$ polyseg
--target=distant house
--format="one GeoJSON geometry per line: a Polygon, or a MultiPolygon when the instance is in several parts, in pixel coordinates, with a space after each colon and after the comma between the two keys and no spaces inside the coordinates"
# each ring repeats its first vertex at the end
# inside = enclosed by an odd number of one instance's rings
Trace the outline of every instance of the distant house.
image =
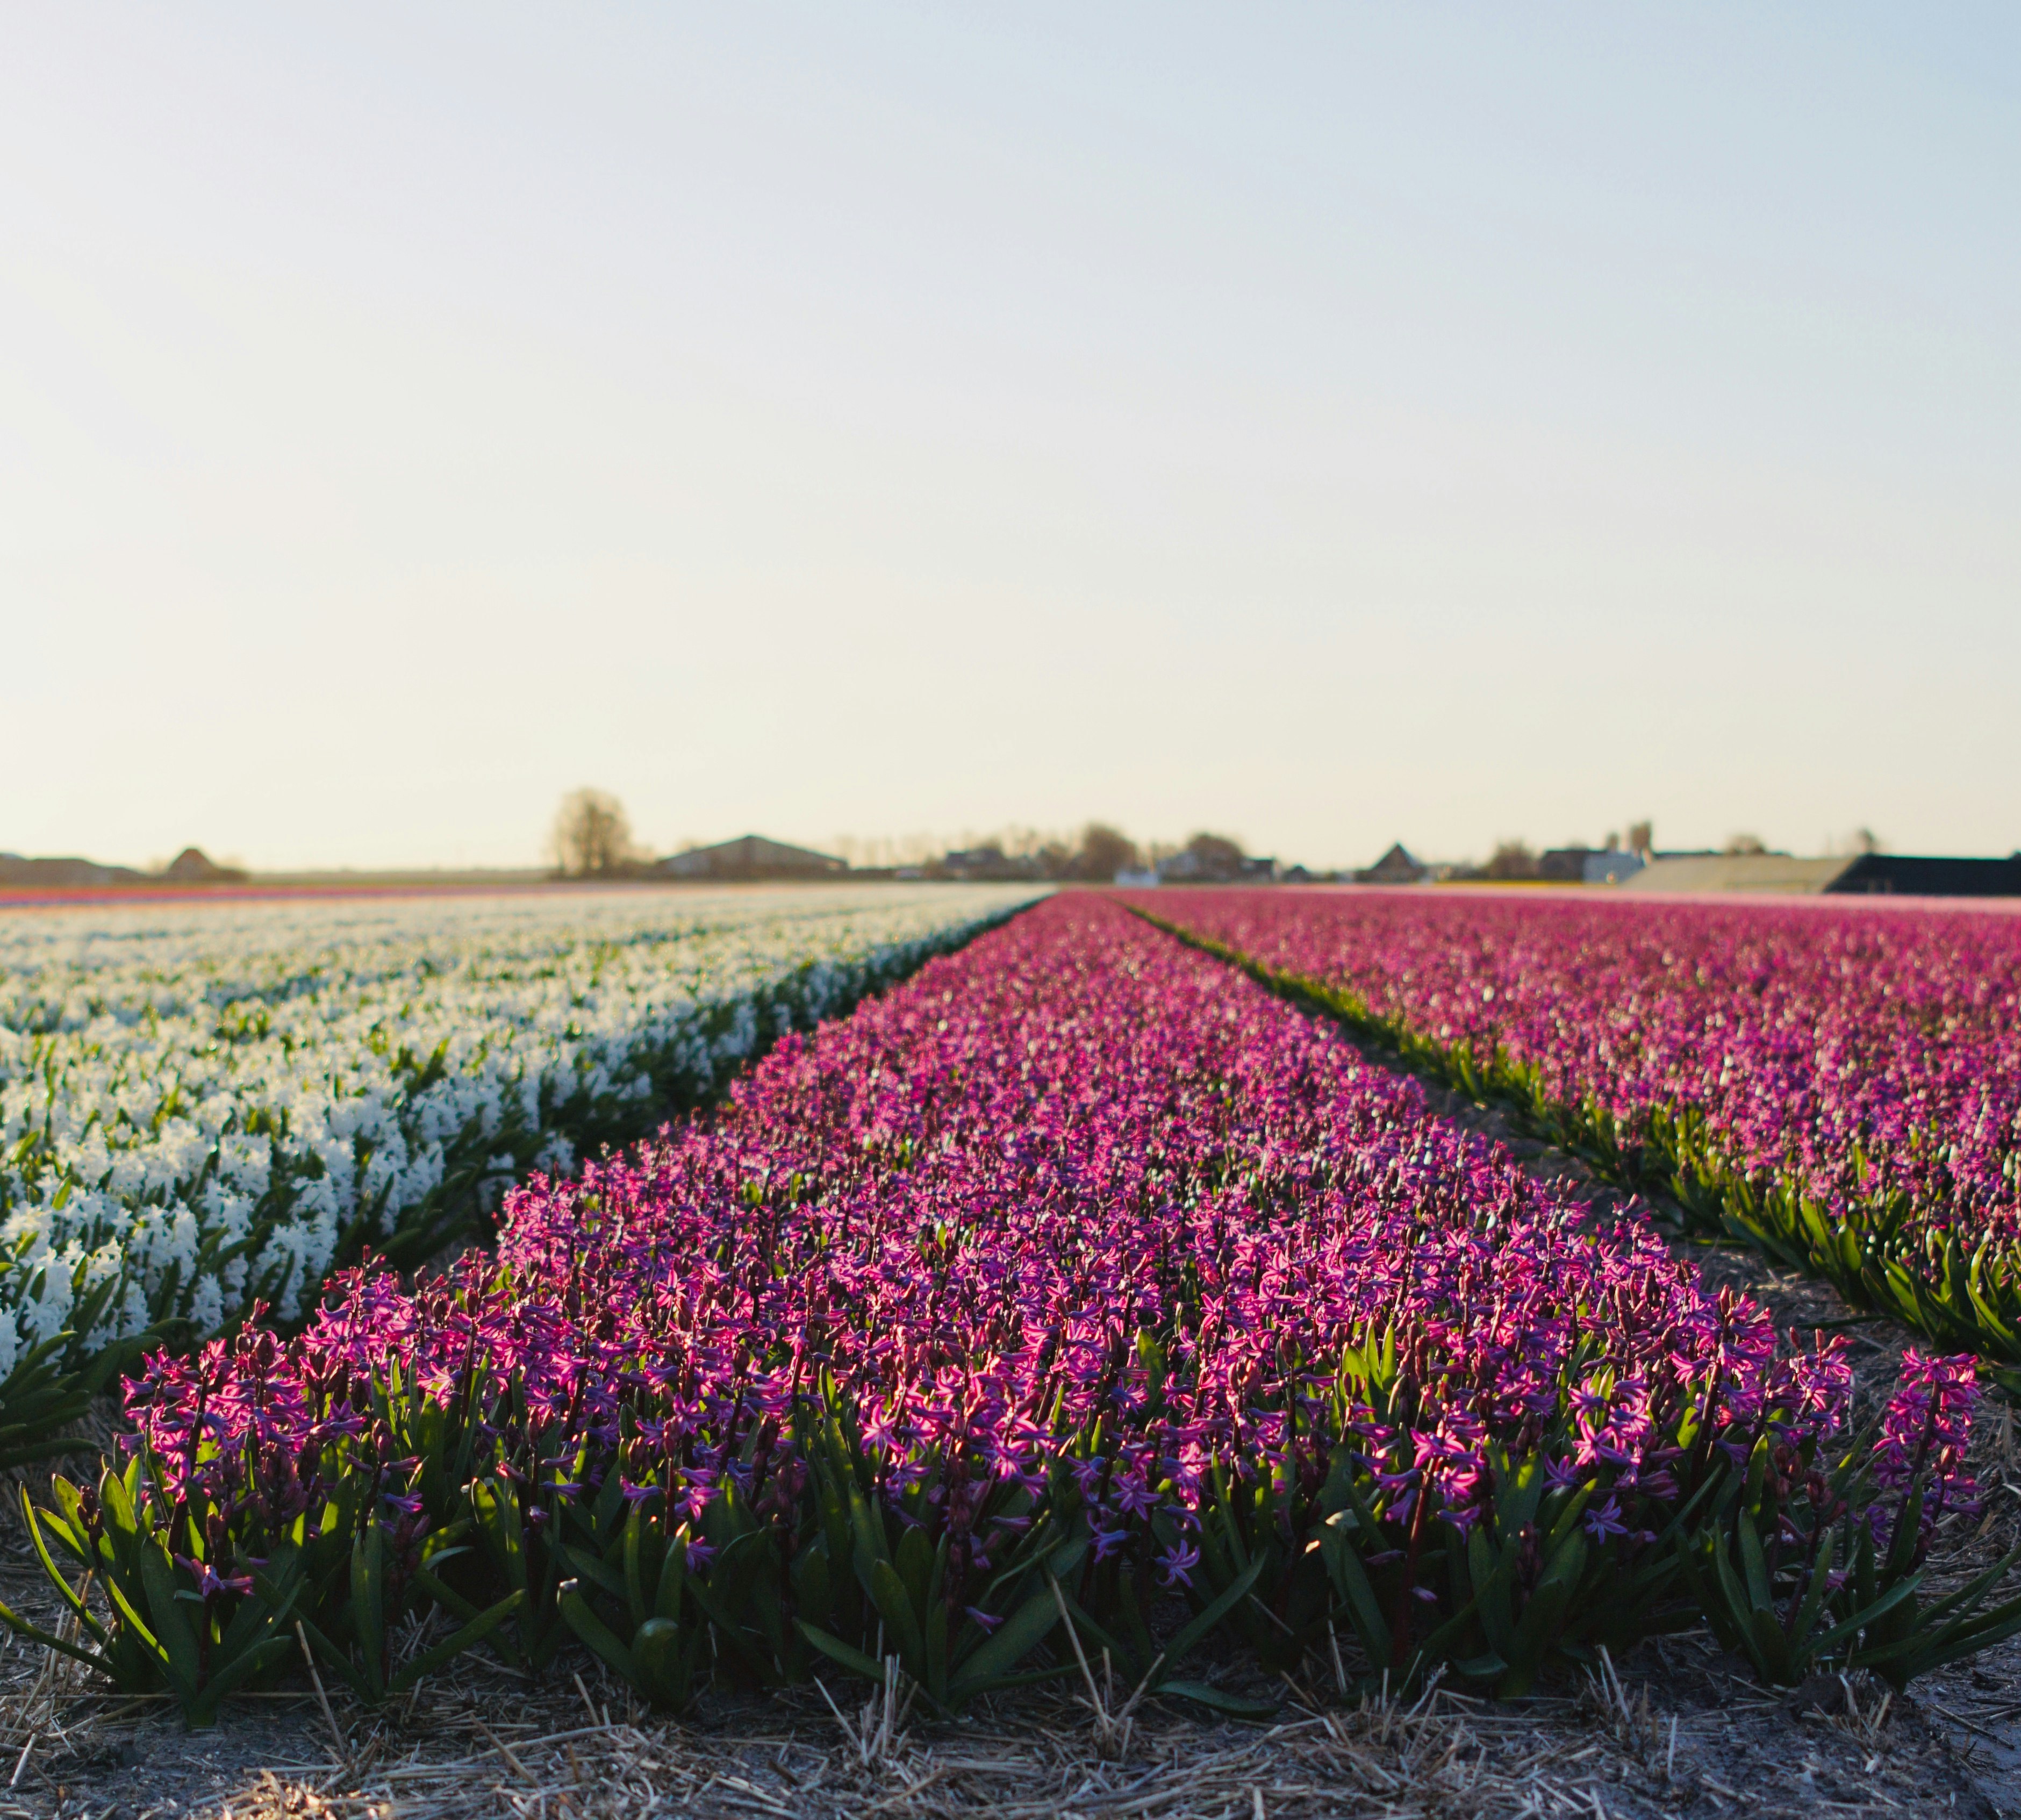
{"type": "Polygon", "coordinates": [[[1843,858],[1803,858],[1782,854],[1738,854],[1664,853],[1656,854],[1648,865],[1621,882],[1626,890],[1653,893],[1764,893],[1809,894],[1826,890],[1849,862],[1843,858]]]}
{"type": "Polygon", "coordinates": [[[1428,876],[1428,868],[1415,859],[1400,843],[1394,843],[1372,867],[1356,871],[1353,875],[1356,883],[1386,885],[1420,883],[1428,876]]]}
{"type": "Polygon", "coordinates": [[[12,854],[0,854],[0,888],[38,890],[69,889],[146,883],[148,875],[129,868],[103,864],[77,857],[27,857],[12,854]]]}
{"type": "Polygon", "coordinates": [[[161,875],[166,879],[179,883],[215,884],[242,883],[248,875],[242,869],[217,865],[198,848],[192,846],[185,848],[165,869],[161,875]]]}
{"type": "Polygon", "coordinates": [[[850,870],[844,860],[752,834],[735,839],[684,852],[657,861],[650,870],[654,876],[688,880],[732,882],[777,879],[818,879],[845,875],[850,870]]]}
{"type": "Polygon", "coordinates": [[[1595,850],[1581,846],[1545,851],[1539,858],[1537,876],[1546,882],[1593,884],[1619,884],[1642,869],[1644,861],[1639,854],[1613,848],[1595,850]]]}
{"type": "Polygon", "coordinates": [[[1276,876],[1276,862],[1274,857],[1238,855],[1233,857],[1211,852],[1203,853],[1190,847],[1160,861],[1156,869],[1160,881],[1168,883],[1272,883],[1276,876]]]}
{"type": "Polygon", "coordinates": [[[1643,869],[1645,861],[1640,855],[1633,852],[1613,848],[1586,853],[1583,864],[1582,882],[1587,884],[1615,885],[1623,883],[1643,869]]]}
{"type": "Polygon", "coordinates": [[[975,849],[949,850],[935,868],[941,876],[961,881],[1018,881],[1041,879],[1044,875],[1044,866],[1036,855],[1007,856],[997,845],[988,844],[975,849]]]}
{"type": "Polygon", "coordinates": [[[216,865],[198,849],[189,846],[159,872],[144,872],[127,867],[104,864],[74,857],[31,858],[11,854],[0,854],[0,888],[40,890],[71,890],[159,884],[202,885],[242,883],[247,875],[242,870],[216,865]]]}
{"type": "Polygon", "coordinates": [[[1538,858],[1536,876],[1546,882],[1563,883],[1583,883],[1586,861],[1592,850],[1583,846],[1545,850],[1538,858]]]}
{"type": "Polygon", "coordinates": [[[1871,854],[1857,857],[1823,888],[1829,894],[1895,894],[1954,897],[2021,897],[2021,851],[2006,859],[1941,857],[1871,854]]]}

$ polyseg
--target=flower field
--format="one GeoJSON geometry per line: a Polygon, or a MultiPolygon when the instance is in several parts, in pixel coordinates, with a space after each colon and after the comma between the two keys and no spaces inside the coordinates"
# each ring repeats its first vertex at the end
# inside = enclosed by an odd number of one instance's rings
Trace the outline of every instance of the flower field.
{"type": "Polygon", "coordinates": [[[1411,1687],[1436,1666],[1480,1689],[1519,1694],[1551,1665],[1702,1620],[1770,1683],[1863,1665],[1897,1683],[2021,1627],[2021,1606],[1986,1603],[2003,1566],[1943,1600],[1920,1589],[1932,1531],[1975,1498],[1963,1462],[1974,1394],[1970,1362],[1912,1356],[1884,1412],[1857,1431],[1841,1342],[1785,1354],[1763,1310],[1705,1287],[1638,1218],[1600,1230],[1490,1144],[1431,1114],[1420,1087],[1365,1063],[1335,1030],[1099,897],[1054,897],[809,1037],[788,1036],[734,1086],[722,1107],[623,1156],[510,1193],[497,1244],[410,1287],[381,1268],[348,1272],[292,1339],[252,1327],[185,1358],[157,1354],[126,1393],[138,1440],[96,1480],[57,1480],[35,1531],[76,1615],[78,1641],[43,1635],[128,1692],[167,1688],[198,1724],[228,1694],[299,1670],[300,1647],[368,1705],[409,1691],[459,1651],[482,1645],[530,1674],[581,1648],[656,1705],[680,1709],[707,1678],[763,1688],[836,1675],[908,1685],[941,1713],[1102,1656],[1133,1687],[1240,1713],[1255,1703],[1196,1657],[1214,1635],[1272,1672],[1325,1651],[1368,1684],[1411,1687]]]}
{"type": "Polygon", "coordinates": [[[547,892],[518,897],[379,898],[38,911],[0,915],[0,1456],[32,1452],[77,1404],[67,1367],[117,1359],[110,1345],[173,1323],[208,1334],[261,1301],[290,1320],[311,1307],[328,1269],[366,1247],[417,1261],[457,1234],[515,1178],[640,1132],[701,1094],[773,1035],[833,1014],[1026,900],[1030,891],[975,886],[706,894],[547,892]]]}
{"type": "Polygon", "coordinates": [[[1163,891],[1138,906],[1294,985],[1458,1083],[1508,1099],[1554,1138],[1579,1145],[1630,1182],[1660,1179],[1704,1225],[1743,1234],[1785,1260],[1825,1274],[1859,1301],[1893,1312],[1946,1344],[1980,1352],[2012,1388],[2021,1389],[2021,917],[1998,912],[1798,904],[1732,906],[1418,894],[1163,891]]]}

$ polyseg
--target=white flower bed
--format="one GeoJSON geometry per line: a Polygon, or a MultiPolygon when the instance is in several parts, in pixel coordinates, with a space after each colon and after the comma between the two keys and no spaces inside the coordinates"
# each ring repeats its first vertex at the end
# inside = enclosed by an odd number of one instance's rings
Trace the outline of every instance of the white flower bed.
{"type": "Polygon", "coordinates": [[[528,1170],[572,1168],[579,1147],[629,1138],[665,1108],[704,1094],[764,1039],[835,1012],[1038,894],[1032,887],[854,886],[737,891],[610,890],[0,910],[0,1379],[27,1348],[82,1319],[78,1355],[175,1316],[212,1331],[260,1298],[286,1319],[301,1314],[339,1254],[397,1238],[424,1245],[528,1170]]]}

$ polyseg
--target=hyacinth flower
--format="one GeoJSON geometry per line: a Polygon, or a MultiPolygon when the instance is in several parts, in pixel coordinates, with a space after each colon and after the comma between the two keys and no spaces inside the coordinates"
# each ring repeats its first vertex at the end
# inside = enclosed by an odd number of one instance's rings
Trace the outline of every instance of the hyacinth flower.
{"type": "Polygon", "coordinates": [[[1744,1238],[1782,1261],[1824,1276],[1855,1301],[1901,1318],[1946,1346],[1978,1352],[1994,1381],[2021,1392],[2021,917],[1954,909],[1827,902],[1736,905],[1409,894],[1167,890],[1131,899],[1137,908],[1340,1020],[1426,1074],[1511,1109],[1542,1137],[1575,1149],[1630,1187],[1659,1184],[1699,1230],[1744,1238]]]}
{"type": "MultiPolygon", "coordinates": [[[[1963,1368],[1947,1363],[1906,1385],[1893,1427],[1854,1433],[1842,1346],[1782,1354],[1762,1309],[1706,1288],[1637,1213],[1605,1225],[1485,1141],[1433,1116],[1416,1083],[1367,1065],[1335,1031],[1102,899],[1054,899],[815,1035],[783,1042],[709,1116],[509,1199],[497,1246],[409,1287],[378,1268],[347,1273],[293,1338],[253,1330],[184,1359],[157,1355],[128,1388],[138,1448],[95,1493],[58,1483],[55,1516],[122,1487],[134,1532],[204,1570],[217,1637],[293,1625],[370,1698],[461,1647],[481,1644],[531,1676],[581,1644],[656,1704],[679,1708],[711,1676],[754,1687],[896,1670],[939,1709],[1069,1669],[1096,1648],[1149,1691],[1230,1704],[1186,1659],[1214,1637],[1282,1668],[1338,1640],[1373,1685],[1408,1686],[1442,1664],[1486,1689],[1515,1694],[1559,1664],[1720,1613],[1727,1569],[1793,1638],[1787,1662],[1843,1665],[1888,1643],[1896,1673],[2020,1622],[1986,1598],[1917,1609],[1926,1514],[1966,1498],[1963,1368]]],[[[137,1604],[85,1653],[115,1680],[129,1676],[137,1604]]]]}
{"type": "Polygon", "coordinates": [[[185,1346],[231,1327],[262,1300],[294,1323],[317,1305],[327,1273],[371,1249],[410,1265],[490,1225],[503,1188],[519,1177],[646,1134],[675,1106],[694,1106],[783,1030],[812,1025],[1012,912],[1038,888],[973,886],[866,895],[846,888],[672,899],[590,894],[229,905],[150,912],[147,928],[109,930],[100,913],[71,910],[10,919],[0,930],[0,1469],[69,1451],[64,1431],[108,1381],[163,1344],[185,1346]]]}

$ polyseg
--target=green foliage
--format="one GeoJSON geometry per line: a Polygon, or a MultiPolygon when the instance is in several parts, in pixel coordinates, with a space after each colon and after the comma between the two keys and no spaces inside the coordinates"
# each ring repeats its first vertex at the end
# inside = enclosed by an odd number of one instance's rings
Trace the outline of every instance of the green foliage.
{"type": "MultiPolygon", "coordinates": [[[[552,1455],[534,1423],[523,1454],[501,1457],[497,1407],[480,1411],[472,1389],[439,1402],[388,1374],[371,1386],[381,1446],[359,1449],[323,1495],[213,1503],[188,1472],[172,1499],[161,1462],[144,1451],[86,1487],[56,1477],[46,1504],[23,1500],[31,1542],[78,1634],[60,1637],[0,1607],[0,1621],[132,1694],[171,1693],[191,1726],[212,1724],[224,1699],[296,1671],[303,1639],[321,1668],[370,1705],[401,1694],[464,1650],[482,1645],[530,1677],[580,1643],[656,1708],[682,1711],[711,1676],[757,1689],[799,1684],[838,1671],[883,1687],[894,1664],[937,1712],[1069,1672],[1075,1640],[1141,1691],[1253,1719],[1272,1711],[1187,1671],[1211,1639],[1225,1637],[1269,1673],[1292,1673],[1339,1638],[1358,1645],[1367,1687],[1407,1692],[1437,1667],[1502,1698],[1528,1693],[1549,1672],[1703,1618],[1764,1682],[1790,1685],[1819,1670],[1867,1667],[1896,1684],[2021,1632],[2021,1599],[1993,1603],[2017,1554],[1944,1597],[1925,1598],[1921,1494],[1874,1505],[1875,1430],[1854,1437],[1833,1464],[1763,1436],[1744,1469],[1680,1435],[1696,1461],[1661,1533],[1632,1534],[1607,1516],[1604,1487],[1554,1482],[1538,1456],[1488,1447],[1485,1494],[1458,1525],[1424,1497],[1397,1498],[1396,1460],[1320,1447],[1357,1410],[1407,1433],[1416,1406],[1393,1330],[1346,1349],[1327,1399],[1295,1411],[1282,1451],[1211,1470],[1193,1516],[1180,1515],[1168,1483],[1149,1520],[1098,1538],[1088,1523],[1083,1485],[1105,1471],[1100,1421],[1053,1461],[1044,1482],[970,1479],[970,1462],[933,1457],[909,1461],[899,1490],[833,1381],[824,1379],[788,1422],[755,1425],[708,1484],[628,1482],[625,1458],[648,1457],[625,1416],[613,1451],[552,1455]],[[1157,1623],[1161,1586],[1183,1591],[1188,1611],[1174,1626],[1157,1623]]],[[[1148,1332],[1135,1345],[1154,1405],[1168,1379],[1163,1345],[1148,1332]]]]}
{"type": "Polygon", "coordinates": [[[1724,1647],[1746,1658],[1768,1685],[1795,1686],[1819,1671],[1866,1668],[1901,1690],[1915,1676],[2021,1633],[2021,1597],[1989,1606],[1986,1600],[2021,1559],[2021,1547],[1952,1592],[1925,1603],[1921,1489],[1914,1487],[1897,1505],[1885,1549],[1877,1543],[1873,1521],[1850,1508],[1870,1468],[1855,1474],[1851,1454],[1833,1476],[1826,1498],[1801,1502],[1778,1500],[1765,1458],[1757,1456],[1747,1477],[1751,1495],[1740,1501],[1729,1524],[1677,1538],[1677,1553],[1688,1585],[1724,1647]]]}
{"type": "Polygon", "coordinates": [[[24,1491],[22,1504],[32,1542],[47,1576],[96,1649],[59,1640],[0,1607],[0,1620],[24,1635],[88,1664],[120,1692],[144,1694],[166,1686],[192,1727],[213,1724],[220,1700],[238,1689],[269,1683],[295,1645],[287,1628],[309,1587],[300,1541],[283,1539],[258,1567],[234,1561],[220,1576],[203,1560],[205,1512],[184,1512],[180,1523],[160,1523],[140,1492],[142,1461],[137,1457],[122,1477],[107,1469],[89,1493],[60,1476],[53,1480],[53,1509],[38,1509],[24,1491]],[[109,1626],[94,1615],[86,1594],[95,1580],[112,1608],[109,1626]],[[86,1577],[74,1587],[51,1553],[49,1539],[86,1577]],[[178,1542],[195,1547],[195,1558],[177,1552],[178,1542]]]}
{"type": "Polygon", "coordinates": [[[878,1496],[868,1456],[844,1417],[829,1414],[810,1438],[814,1515],[804,1543],[794,1628],[821,1658],[877,1686],[884,1683],[882,1656],[891,1654],[937,1709],[952,1713],[975,1698],[1063,1673],[1055,1667],[1021,1673],[1019,1665],[1050,1636],[1061,1615],[1051,1583],[1080,1566],[1089,1549],[1076,1498],[1050,1498],[1041,1509],[1023,1488],[991,1487],[960,1534],[935,1520],[937,1461],[893,1510],[878,1496]],[[1001,1544],[986,1570],[978,1566],[976,1539],[994,1528],[1019,1539],[1001,1544]]]}
{"type": "MultiPolygon", "coordinates": [[[[110,1279],[89,1290],[82,1283],[86,1263],[76,1266],[70,1326],[24,1352],[0,1385],[0,1472],[88,1450],[89,1443],[61,1436],[61,1431],[84,1418],[95,1400],[144,1352],[186,1338],[188,1323],[170,1321],[101,1349],[80,1365],[72,1357],[77,1334],[96,1325],[118,1284],[110,1279]]],[[[5,1298],[9,1272],[22,1268],[18,1260],[0,1259],[0,1298],[5,1298]]],[[[39,1294],[38,1275],[49,1268],[45,1261],[32,1273],[27,1294],[39,1294]]]]}

